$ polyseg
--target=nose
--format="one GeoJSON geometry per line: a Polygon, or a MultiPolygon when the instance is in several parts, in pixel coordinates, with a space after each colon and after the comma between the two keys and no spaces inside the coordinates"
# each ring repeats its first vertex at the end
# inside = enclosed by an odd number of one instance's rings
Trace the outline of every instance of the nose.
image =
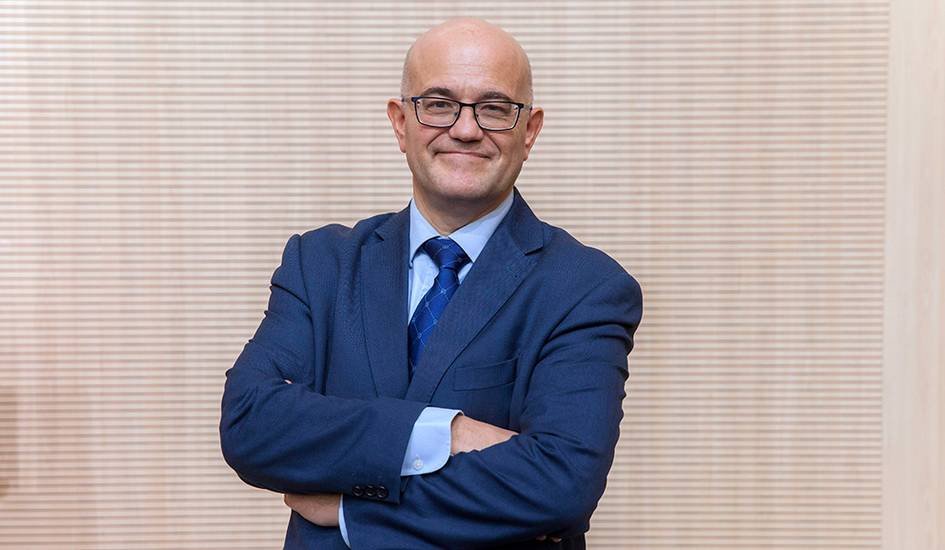
{"type": "Polygon", "coordinates": [[[449,135],[453,138],[460,141],[477,141],[483,139],[483,131],[479,126],[475,118],[475,114],[472,106],[461,106],[458,118],[449,131],[449,135]]]}

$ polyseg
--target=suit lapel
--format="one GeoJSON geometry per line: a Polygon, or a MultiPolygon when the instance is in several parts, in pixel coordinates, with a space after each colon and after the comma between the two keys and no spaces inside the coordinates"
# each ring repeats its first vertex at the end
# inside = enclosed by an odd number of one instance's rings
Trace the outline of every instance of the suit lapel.
{"type": "Polygon", "coordinates": [[[407,399],[423,402],[429,402],[438,384],[457,357],[483,328],[509,298],[538,260],[536,255],[527,254],[542,247],[543,236],[541,223],[534,215],[517,190],[513,188],[515,196],[509,212],[497,228],[450,301],[429,338],[406,394],[407,399]]]}
{"type": "Polygon", "coordinates": [[[408,383],[406,311],[407,307],[407,263],[409,224],[409,207],[393,215],[374,231],[381,239],[361,246],[362,307],[366,345],[377,394],[381,396],[402,398],[406,392],[408,383]]]}

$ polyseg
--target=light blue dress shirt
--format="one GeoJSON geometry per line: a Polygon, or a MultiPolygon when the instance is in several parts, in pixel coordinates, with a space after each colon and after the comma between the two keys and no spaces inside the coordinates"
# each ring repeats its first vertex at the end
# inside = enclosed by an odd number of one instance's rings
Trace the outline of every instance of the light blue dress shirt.
{"type": "MultiPolygon", "coordinates": [[[[451,447],[451,423],[454,417],[463,411],[433,407],[426,407],[415,422],[406,450],[401,472],[402,476],[417,475],[435,471],[443,467],[449,459],[451,447]]],[[[408,273],[408,322],[421,299],[432,286],[438,272],[435,262],[420,247],[428,239],[441,236],[420,212],[412,199],[409,204],[410,226],[408,273]]],[[[446,236],[458,243],[471,261],[464,265],[458,273],[458,280],[462,282],[499,224],[511,208],[514,195],[510,190],[508,195],[495,209],[446,236]]],[[[339,507],[339,526],[345,543],[350,547],[343,510],[343,495],[339,507]]]]}

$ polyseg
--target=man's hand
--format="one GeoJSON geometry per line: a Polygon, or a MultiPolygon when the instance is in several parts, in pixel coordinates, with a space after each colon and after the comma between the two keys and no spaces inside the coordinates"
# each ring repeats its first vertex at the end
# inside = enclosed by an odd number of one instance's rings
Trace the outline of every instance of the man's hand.
{"type": "Polygon", "coordinates": [[[339,525],[338,518],[341,496],[340,494],[332,494],[323,493],[306,495],[292,494],[285,494],[284,499],[285,504],[301,515],[310,522],[323,527],[335,527],[339,525]]]}
{"type": "MultiPolygon", "coordinates": [[[[451,426],[451,456],[460,453],[480,450],[507,441],[519,433],[470,418],[464,415],[456,415],[453,420],[451,426]]],[[[550,538],[544,535],[537,538],[540,542],[550,538]]],[[[553,542],[561,542],[559,537],[550,537],[553,542]]]]}
{"type": "Polygon", "coordinates": [[[451,455],[466,452],[481,450],[506,441],[519,433],[470,418],[464,415],[456,415],[453,420],[451,426],[451,455]]]}

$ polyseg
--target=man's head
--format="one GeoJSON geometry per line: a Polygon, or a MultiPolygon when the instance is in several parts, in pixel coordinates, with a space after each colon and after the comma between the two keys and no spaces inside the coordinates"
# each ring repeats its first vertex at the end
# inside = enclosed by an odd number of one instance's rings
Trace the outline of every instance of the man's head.
{"type": "Polygon", "coordinates": [[[446,21],[421,35],[410,48],[405,59],[401,98],[389,100],[387,108],[401,151],[405,153],[413,178],[414,196],[419,205],[441,213],[455,213],[454,218],[469,221],[495,207],[510,191],[542,126],[544,112],[539,108],[528,108],[532,102],[531,72],[527,55],[515,39],[500,28],[479,19],[459,18],[446,21]],[[456,122],[450,128],[436,128],[420,124],[411,98],[415,96],[433,96],[471,103],[492,99],[504,99],[525,104],[514,128],[502,131],[483,130],[477,123],[472,108],[463,107],[456,122]]]}

